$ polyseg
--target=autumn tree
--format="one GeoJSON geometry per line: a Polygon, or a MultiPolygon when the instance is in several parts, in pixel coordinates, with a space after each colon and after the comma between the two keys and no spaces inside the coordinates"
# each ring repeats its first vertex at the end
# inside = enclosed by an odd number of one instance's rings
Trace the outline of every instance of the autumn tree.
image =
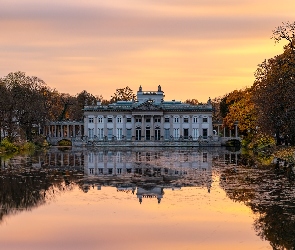
{"type": "Polygon", "coordinates": [[[251,88],[247,88],[243,90],[236,90],[227,95],[226,102],[228,111],[227,111],[226,115],[223,120],[224,125],[232,130],[236,121],[238,121],[238,127],[240,134],[247,135],[256,131],[256,116],[255,111],[254,104],[252,100],[252,92],[251,88]]]}
{"type": "Polygon", "coordinates": [[[295,27],[295,23],[287,23],[277,27],[273,34],[273,38],[277,42],[283,39],[289,42],[284,48],[284,53],[267,60],[263,61],[258,67],[255,74],[256,79],[253,86],[253,100],[257,114],[258,125],[262,130],[270,135],[276,135],[277,144],[281,144],[281,137],[289,137],[293,145],[295,142],[295,73],[295,51],[294,47],[295,27]]]}
{"type": "MultiPolygon", "coordinates": [[[[18,128],[25,133],[27,140],[31,141],[34,129],[34,128],[43,126],[45,122],[47,113],[46,104],[46,94],[48,89],[44,81],[34,76],[26,76],[24,72],[20,72],[10,73],[6,76],[0,79],[1,85],[5,87],[10,99],[7,103],[7,107],[1,105],[3,110],[3,108],[9,110],[9,115],[7,118],[7,123],[11,125],[7,128],[17,124],[18,128]]],[[[11,135],[17,133],[13,132],[11,135]]]]}
{"type": "Polygon", "coordinates": [[[134,100],[136,99],[136,95],[134,94],[132,89],[127,86],[128,87],[117,89],[113,96],[111,96],[111,98],[110,102],[113,103],[119,101],[129,101],[134,100]]]}
{"type": "Polygon", "coordinates": [[[193,105],[198,105],[199,103],[200,102],[196,99],[187,99],[187,101],[186,99],[184,103],[190,104],[193,105]]]}

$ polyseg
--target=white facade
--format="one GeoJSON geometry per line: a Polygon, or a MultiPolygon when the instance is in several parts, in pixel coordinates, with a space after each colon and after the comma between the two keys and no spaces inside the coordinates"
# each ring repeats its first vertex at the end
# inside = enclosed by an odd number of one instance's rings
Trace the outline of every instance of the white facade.
{"type": "Polygon", "coordinates": [[[192,105],[175,101],[164,101],[164,93],[159,85],[158,91],[143,91],[140,85],[137,95],[137,101],[119,101],[108,106],[96,105],[84,107],[84,135],[88,136],[88,140],[94,139],[107,141],[108,140],[158,141],[168,140],[208,140],[213,137],[212,124],[212,106],[210,100],[204,105],[192,105]]]}

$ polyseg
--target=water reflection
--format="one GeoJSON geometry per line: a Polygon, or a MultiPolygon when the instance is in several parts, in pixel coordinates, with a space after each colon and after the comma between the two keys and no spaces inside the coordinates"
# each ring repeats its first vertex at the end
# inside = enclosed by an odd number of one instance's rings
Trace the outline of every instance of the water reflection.
{"type": "MultiPolygon", "coordinates": [[[[187,187],[199,188],[207,198],[213,195],[217,195],[216,182],[225,191],[227,196],[232,200],[243,203],[250,208],[257,217],[254,222],[254,229],[261,238],[270,242],[273,249],[295,249],[295,201],[294,176],[290,172],[275,168],[258,168],[254,165],[245,164],[239,166],[239,162],[244,162],[239,152],[232,152],[218,148],[172,148],[160,149],[143,148],[135,149],[119,148],[59,151],[56,147],[48,152],[44,152],[35,156],[19,156],[7,161],[0,159],[1,174],[0,179],[0,222],[9,216],[24,211],[28,211],[52,201],[60,194],[78,188],[81,196],[85,197],[96,192],[97,196],[103,195],[103,191],[111,189],[124,199],[131,197],[128,201],[129,205],[141,207],[151,203],[161,207],[165,206],[164,200],[171,200],[172,191],[181,192],[187,187]]],[[[197,199],[201,206],[208,206],[207,201],[195,196],[192,200],[197,199]]]]}
{"type": "Polygon", "coordinates": [[[274,166],[259,168],[255,165],[242,165],[238,167],[233,165],[226,165],[220,168],[221,172],[220,185],[226,192],[228,197],[235,201],[242,202],[251,208],[252,211],[258,216],[254,223],[255,232],[263,239],[269,241],[273,249],[295,249],[295,200],[294,173],[288,169],[279,169],[274,166]]]}

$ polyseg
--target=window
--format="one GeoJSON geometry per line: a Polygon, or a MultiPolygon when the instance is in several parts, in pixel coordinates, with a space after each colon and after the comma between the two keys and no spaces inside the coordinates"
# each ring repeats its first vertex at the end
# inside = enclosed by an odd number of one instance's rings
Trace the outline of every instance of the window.
{"type": "Polygon", "coordinates": [[[97,118],[98,122],[99,123],[103,123],[103,117],[99,117],[97,118]]]}
{"type": "Polygon", "coordinates": [[[198,129],[194,128],[193,131],[193,139],[198,139],[198,129]]]}
{"type": "Polygon", "coordinates": [[[203,123],[207,123],[208,122],[208,118],[207,117],[203,117],[203,123]]]}
{"type": "Polygon", "coordinates": [[[141,118],[136,118],[136,122],[141,122],[141,118]]]}
{"type": "Polygon", "coordinates": [[[197,117],[193,117],[193,123],[197,123],[197,119],[198,121],[197,117]]]}
{"type": "Polygon", "coordinates": [[[122,128],[117,128],[117,139],[120,140],[122,139],[122,128]]]}
{"type": "Polygon", "coordinates": [[[117,174],[122,174],[122,168],[118,168],[117,170],[117,174]]]}
{"type": "Polygon", "coordinates": [[[174,117],[174,123],[179,123],[179,117],[174,117]]]}
{"type": "Polygon", "coordinates": [[[155,118],[155,123],[160,123],[161,122],[161,118],[160,117],[156,117],[158,118],[155,118]]]}
{"type": "Polygon", "coordinates": [[[107,122],[110,123],[112,123],[112,117],[108,117],[108,118],[107,122]]]}
{"type": "Polygon", "coordinates": [[[99,139],[103,139],[104,135],[103,133],[103,129],[101,128],[102,129],[98,129],[98,137],[99,139]]]}
{"type": "Polygon", "coordinates": [[[92,175],[94,174],[94,168],[90,168],[89,170],[89,174],[92,175]]]}
{"type": "Polygon", "coordinates": [[[165,140],[169,140],[170,136],[170,130],[169,129],[165,129],[164,132],[164,136],[165,140]]]}
{"type": "Polygon", "coordinates": [[[98,174],[103,174],[103,168],[98,168],[98,174]]]}
{"type": "Polygon", "coordinates": [[[131,123],[131,117],[127,117],[127,123],[131,123]]]}
{"type": "Polygon", "coordinates": [[[150,118],[146,118],[146,122],[148,123],[152,121],[151,120],[150,118]]]}
{"type": "Polygon", "coordinates": [[[111,140],[113,135],[113,129],[108,129],[108,139],[111,140]]]}
{"type": "Polygon", "coordinates": [[[131,129],[127,129],[126,132],[126,136],[127,140],[131,140],[132,136],[131,129]]]}
{"type": "Polygon", "coordinates": [[[93,117],[89,117],[89,123],[94,123],[94,118],[93,117]]]}
{"type": "Polygon", "coordinates": [[[94,136],[94,129],[88,129],[88,134],[89,138],[93,138],[94,136]]]}
{"type": "Polygon", "coordinates": [[[203,138],[206,139],[207,139],[208,133],[208,129],[203,129],[203,138]]]}
{"type": "Polygon", "coordinates": [[[165,117],[165,123],[169,123],[170,122],[169,117],[165,117]]]}
{"type": "Polygon", "coordinates": [[[111,168],[108,169],[108,173],[110,176],[113,172],[113,169],[111,168]]]}
{"type": "Polygon", "coordinates": [[[183,121],[185,122],[183,123],[188,123],[188,118],[186,116],[183,121]]]}
{"type": "Polygon", "coordinates": [[[177,128],[175,129],[174,130],[174,137],[175,139],[179,139],[179,129],[177,128]]]}
{"type": "Polygon", "coordinates": [[[117,123],[122,123],[122,117],[117,117],[117,123]]]}

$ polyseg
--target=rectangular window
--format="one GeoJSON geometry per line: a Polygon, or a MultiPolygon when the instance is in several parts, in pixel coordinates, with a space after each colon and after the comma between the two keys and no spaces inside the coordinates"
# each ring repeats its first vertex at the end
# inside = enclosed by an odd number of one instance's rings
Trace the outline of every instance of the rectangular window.
{"type": "Polygon", "coordinates": [[[92,175],[94,174],[94,168],[90,168],[89,170],[89,174],[92,175]]]}
{"type": "Polygon", "coordinates": [[[113,129],[108,129],[108,139],[111,140],[113,135],[113,129]]]}
{"type": "Polygon", "coordinates": [[[131,118],[129,117],[127,117],[127,123],[131,123],[131,118]]]}
{"type": "Polygon", "coordinates": [[[157,117],[156,119],[155,117],[155,123],[160,123],[161,122],[161,118],[157,117]]]}
{"type": "Polygon", "coordinates": [[[103,168],[98,168],[98,174],[103,174],[103,168]]]}
{"type": "Polygon", "coordinates": [[[127,129],[126,132],[126,138],[127,140],[131,140],[132,136],[132,132],[131,129],[127,129]]]}
{"type": "Polygon", "coordinates": [[[141,122],[141,118],[136,118],[136,122],[141,122]]]}
{"type": "Polygon", "coordinates": [[[111,168],[108,169],[108,173],[109,175],[113,174],[113,169],[111,168]]]}
{"type": "Polygon", "coordinates": [[[174,123],[179,123],[179,117],[174,117],[174,123]]]}
{"type": "Polygon", "coordinates": [[[98,119],[97,117],[98,123],[103,123],[103,118],[102,117],[98,117],[98,119]]]}
{"type": "Polygon", "coordinates": [[[110,117],[109,116],[107,122],[110,123],[112,123],[112,118],[110,117]]]}
{"type": "Polygon", "coordinates": [[[93,117],[89,117],[89,123],[94,123],[94,118],[93,117]]]}
{"type": "Polygon", "coordinates": [[[179,129],[177,128],[175,129],[174,130],[174,139],[179,139],[179,129]]]}
{"type": "Polygon", "coordinates": [[[94,129],[88,129],[88,134],[89,138],[93,138],[94,136],[94,129]]]}
{"type": "Polygon", "coordinates": [[[203,129],[203,138],[206,139],[207,139],[208,133],[208,129],[203,129]]]}
{"type": "Polygon", "coordinates": [[[117,123],[122,123],[122,117],[117,117],[117,123]]]}
{"type": "Polygon", "coordinates": [[[117,174],[122,174],[122,168],[118,168],[117,170],[117,174]]]}
{"type": "Polygon", "coordinates": [[[193,123],[197,123],[198,120],[197,117],[193,117],[193,123]]]}
{"type": "Polygon", "coordinates": [[[104,135],[103,133],[103,129],[98,129],[98,137],[99,139],[103,139],[104,135]]]}
{"type": "Polygon", "coordinates": [[[194,140],[198,139],[198,129],[194,128],[193,131],[193,138],[194,140]]]}
{"type": "Polygon", "coordinates": [[[208,118],[207,117],[203,117],[203,123],[207,123],[208,122],[208,118]]]}
{"type": "Polygon", "coordinates": [[[164,136],[165,140],[169,140],[170,138],[170,130],[169,129],[165,129],[164,132],[164,136]]]}
{"type": "Polygon", "coordinates": [[[146,122],[149,123],[151,122],[151,119],[150,118],[146,118],[146,122]]]}
{"type": "Polygon", "coordinates": [[[186,116],[183,121],[185,122],[183,123],[188,123],[188,118],[186,116]]]}
{"type": "Polygon", "coordinates": [[[169,117],[165,117],[165,123],[169,123],[170,122],[169,117]]]}
{"type": "Polygon", "coordinates": [[[117,128],[117,133],[116,137],[117,135],[117,140],[121,140],[122,138],[122,128],[117,128]]]}

